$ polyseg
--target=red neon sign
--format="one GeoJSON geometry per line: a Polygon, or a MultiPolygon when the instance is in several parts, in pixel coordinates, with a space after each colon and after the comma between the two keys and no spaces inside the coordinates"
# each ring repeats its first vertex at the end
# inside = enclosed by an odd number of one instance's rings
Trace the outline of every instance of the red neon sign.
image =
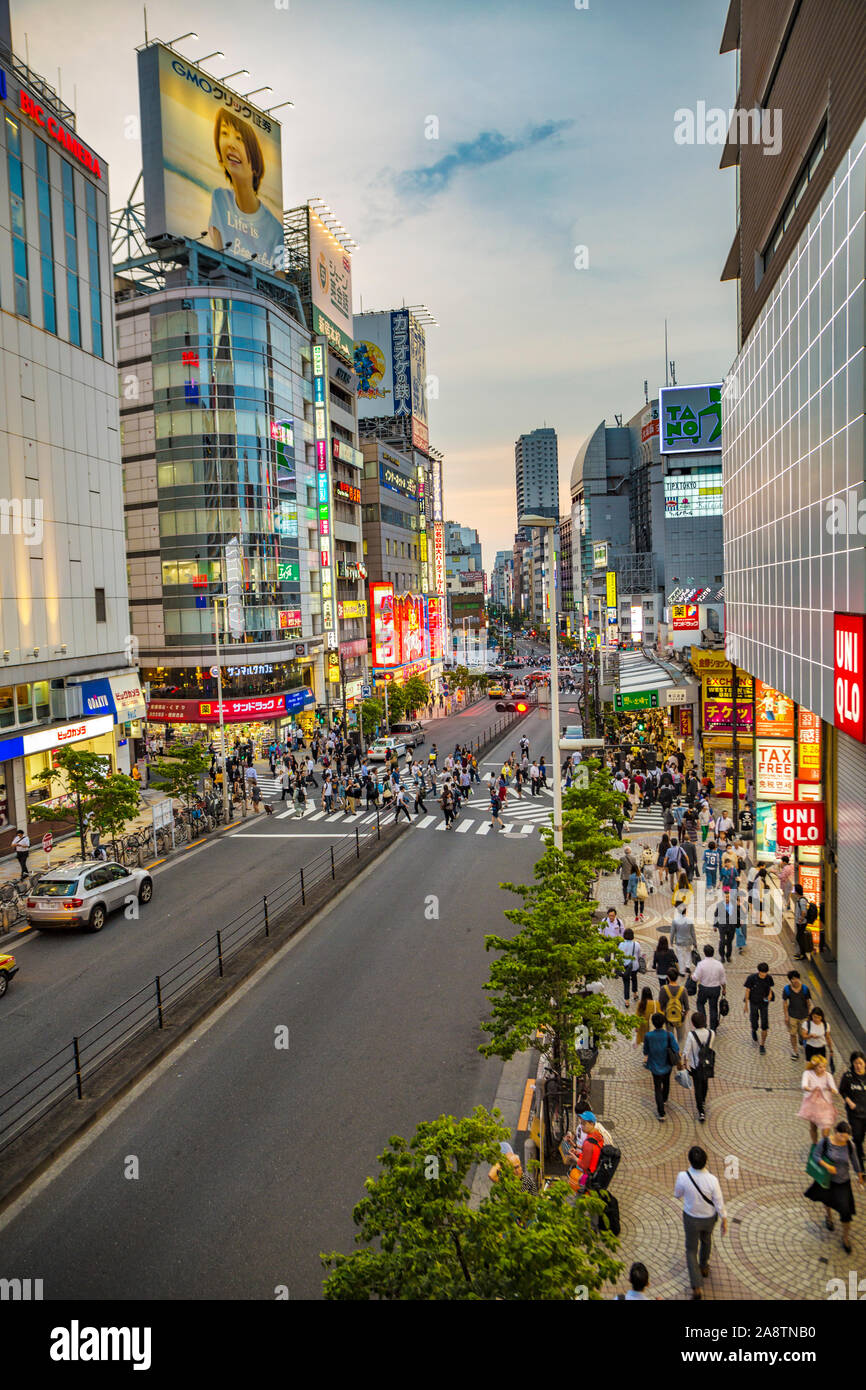
{"type": "Polygon", "coordinates": [[[866,741],[866,716],[864,712],[864,639],[866,635],[866,618],[861,614],[834,613],[834,726],[861,742],[866,741]]]}
{"type": "Polygon", "coordinates": [[[19,99],[21,111],[37,124],[43,128],[64,147],[66,151],[76,159],[90,172],[101,179],[102,174],[98,158],[88,149],[52,115],[47,115],[41,106],[24,90],[20,88],[19,99]]]}

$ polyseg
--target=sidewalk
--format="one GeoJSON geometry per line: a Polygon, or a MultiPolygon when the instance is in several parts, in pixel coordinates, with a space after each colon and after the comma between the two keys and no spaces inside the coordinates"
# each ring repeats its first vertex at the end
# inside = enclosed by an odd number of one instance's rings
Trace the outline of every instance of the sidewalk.
{"type": "MultiPolygon", "coordinates": [[[[687,1149],[697,1142],[708,1151],[710,1169],[721,1180],[730,1227],[725,1238],[716,1227],[709,1275],[704,1282],[704,1299],[759,1300],[820,1300],[828,1297],[827,1281],[866,1268],[866,1191],[854,1187],[858,1211],[851,1228],[852,1254],[843,1252],[838,1219],[834,1233],[824,1229],[824,1208],[802,1197],[810,1182],[804,1170],[810,1144],[807,1122],[797,1118],[803,1062],[791,1059],[780,996],[788,969],[799,968],[815,1002],[826,1010],[835,1047],[837,1084],[857,1043],[818,976],[807,962],[793,962],[787,931],[775,935],[750,927],[746,949],[726,966],[730,1012],[718,1030],[716,1078],[709,1083],[706,1124],[698,1124],[693,1095],[673,1081],[664,1125],[656,1119],[651,1080],[643,1065],[642,1050],[622,1038],[599,1057],[592,1079],[604,1082],[604,1109],[599,1116],[624,1154],[611,1189],[619,1200],[622,1230],[620,1256],[627,1269],[634,1260],[644,1261],[651,1275],[650,1294],[668,1299],[689,1299],[680,1203],[672,1197],[676,1172],[688,1166],[687,1149]],[[743,982],[761,960],[767,960],[775,983],[766,1056],[760,1056],[743,1011],[743,982]]],[[[673,915],[669,892],[656,890],[647,901],[645,920],[635,931],[647,955],[649,969],[638,981],[658,990],[650,959],[659,935],[673,915]]],[[[620,879],[615,876],[603,879],[598,895],[601,909],[614,904],[626,925],[633,925],[633,908],[623,912],[620,879]]],[[[717,943],[711,927],[695,922],[699,946],[717,943]]],[[[622,1008],[622,986],[618,980],[607,985],[608,995],[622,1008]]],[[[658,838],[646,834],[627,837],[630,842],[656,844],[658,838]]],[[[617,1291],[628,1288],[624,1277],[617,1291]]]]}

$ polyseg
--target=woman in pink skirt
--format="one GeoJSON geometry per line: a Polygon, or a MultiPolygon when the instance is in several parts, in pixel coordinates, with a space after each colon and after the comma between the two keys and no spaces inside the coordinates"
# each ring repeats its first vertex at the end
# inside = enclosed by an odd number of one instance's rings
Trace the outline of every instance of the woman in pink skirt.
{"type": "Polygon", "coordinates": [[[838,1092],[834,1079],[828,1068],[827,1059],[821,1053],[810,1058],[802,1077],[801,1086],[805,1094],[797,1116],[809,1120],[812,1143],[817,1143],[820,1129],[822,1135],[827,1136],[835,1123],[836,1111],[834,1097],[838,1092]]]}

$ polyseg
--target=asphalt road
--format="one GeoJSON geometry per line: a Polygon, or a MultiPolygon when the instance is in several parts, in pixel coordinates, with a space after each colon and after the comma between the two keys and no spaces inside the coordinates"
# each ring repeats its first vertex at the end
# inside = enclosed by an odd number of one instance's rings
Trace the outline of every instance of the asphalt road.
{"type": "MultiPolygon", "coordinates": [[[[406,835],[225,1011],[97,1134],[0,1220],[1,1277],[42,1277],[46,1299],[272,1299],[281,1284],[293,1299],[321,1296],[320,1250],[353,1249],[352,1208],[390,1135],[410,1135],[419,1121],[493,1102],[502,1066],[479,1056],[489,959],[482,944],[485,933],[512,931],[501,912],[514,901],[497,888],[501,879],[529,880],[541,847],[537,835],[428,833],[407,829],[406,835]],[[288,1028],[289,1048],[275,1047],[275,1029],[288,1028]],[[125,1177],[137,1159],[138,1177],[125,1177]]],[[[550,727],[539,712],[523,724],[535,752],[550,752],[550,727]]],[[[251,852],[248,842],[208,860],[207,873],[231,875],[223,855],[251,852]]]]}
{"type": "MultiPolygon", "coordinates": [[[[325,821],[317,807],[313,821],[260,816],[240,823],[238,830],[185,852],[179,859],[154,869],[155,895],[138,920],[127,921],[122,912],[113,914],[99,935],[78,930],[46,933],[34,932],[10,940],[5,948],[14,952],[20,970],[0,1005],[0,1053],[4,1060],[4,1085],[16,1081],[130,997],[220,928],[240,915],[256,899],[273,888],[347,834],[354,836],[354,826],[325,821]]],[[[494,701],[486,699],[459,714],[426,722],[426,751],[435,741],[441,754],[476,737],[505,716],[496,713],[494,701]]],[[[359,834],[371,834],[370,825],[359,824],[359,834]]],[[[285,808],[274,804],[277,815],[285,808]]]]}

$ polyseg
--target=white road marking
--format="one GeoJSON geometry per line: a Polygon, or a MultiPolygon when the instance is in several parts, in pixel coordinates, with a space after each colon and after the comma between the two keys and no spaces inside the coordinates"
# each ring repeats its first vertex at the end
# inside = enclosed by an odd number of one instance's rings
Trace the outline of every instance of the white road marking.
{"type": "Polygon", "coordinates": [[[474,824],[475,824],[474,819],[470,819],[457,825],[457,833],[467,833],[474,824]]]}

